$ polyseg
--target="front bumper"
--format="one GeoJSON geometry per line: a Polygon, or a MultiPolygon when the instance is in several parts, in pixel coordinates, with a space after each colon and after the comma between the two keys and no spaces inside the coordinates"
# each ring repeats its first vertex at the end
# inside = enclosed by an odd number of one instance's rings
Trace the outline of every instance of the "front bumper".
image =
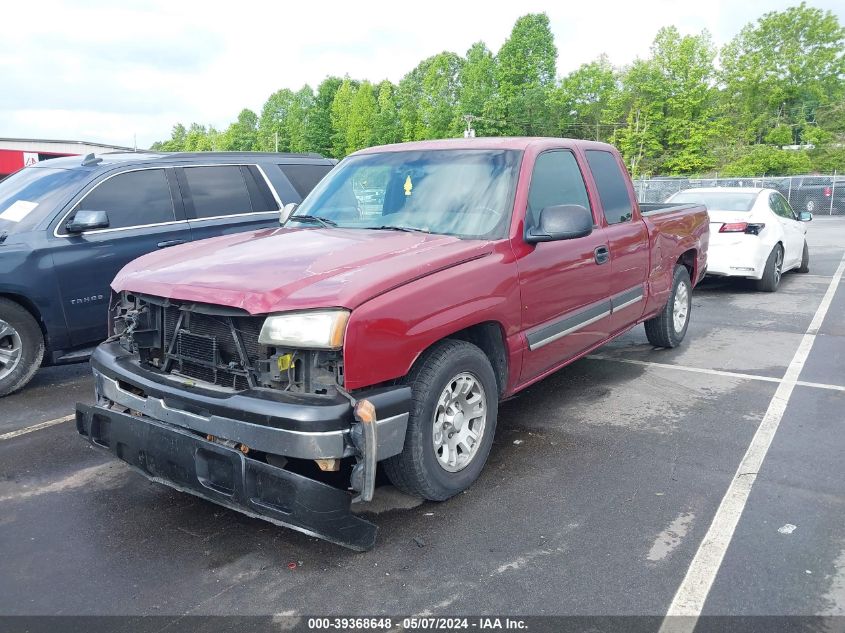
{"type": "Polygon", "coordinates": [[[135,357],[113,342],[99,346],[92,357],[97,406],[77,404],[77,429],[95,445],[107,449],[151,479],[242,512],[359,550],[369,549],[374,544],[375,526],[350,513],[351,493],[251,457],[262,454],[310,460],[356,458],[349,487],[359,493],[359,500],[371,500],[377,462],[402,451],[410,407],[410,388],[402,386],[374,389],[353,395],[358,402],[369,401],[375,410],[375,422],[366,423],[346,397],[316,396],[266,390],[233,392],[185,379],[166,376],[140,366],[135,357]]]}
{"type": "Polygon", "coordinates": [[[197,496],[234,510],[360,551],[371,549],[375,543],[377,527],[350,512],[351,494],[301,475],[251,459],[237,450],[202,438],[190,432],[146,418],[141,418],[96,406],[77,404],[76,413],[77,430],[95,445],[107,449],[151,480],[197,496]]]}
{"type": "MultiPolygon", "coordinates": [[[[355,424],[351,403],[345,397],[313,396],[284,392],[231,392],[205,387],[193,381],[172,378],[140,367],[135,358],[116,343],[99,345],[91,359],[98,403],[114,403],[133,410],[151,418],[201,433],[231,440],[261,451],[287,457],[310,459],[343,458],[354,454],[355,447],[350,434],[355,424]]],[[[356,399],[367,399],[376,407],[378,437],[377,462],[402,452],[410,407],[410,387],[398,386],[370,390],[355,394],[356,399]]]]}

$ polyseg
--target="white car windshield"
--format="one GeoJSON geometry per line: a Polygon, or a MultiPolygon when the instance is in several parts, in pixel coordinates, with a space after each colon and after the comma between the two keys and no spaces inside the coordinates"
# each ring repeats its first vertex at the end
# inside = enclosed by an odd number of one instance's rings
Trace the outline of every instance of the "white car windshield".
{"type": "Polygon", "coordinates": [[[460,150],[401,151],[359,155],[348,158],[329,174],[306,199],[289,220],[291,224],[377,230],[409,230],[451,235],[464,238],[498,239],[504,236],[510,219],[521,152],[512,150],[460,150]]]}

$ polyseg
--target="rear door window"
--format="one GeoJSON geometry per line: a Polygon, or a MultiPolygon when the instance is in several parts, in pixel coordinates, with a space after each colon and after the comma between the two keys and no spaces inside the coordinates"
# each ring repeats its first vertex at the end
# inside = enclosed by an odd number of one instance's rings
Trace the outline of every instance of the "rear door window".
{"type": "Polygon", "coordinates": [[[627,185],[627,181],[614,155],[609,152],[597,150],[587,150],[586,155],[598,192],[606,219],[609,225],[632,220],[632,204],[627,185]]]}
{"type": "Polygon", "coordinates": [[[184,167],[183,171],[193,204],[195,214],[197,219],[278,210],[278,205],[273,201],[265,182],[258,182],[247,166],[233,165],[222,165],[218,166],[184,167]]]}
{"type": "Polygon", "coordinates": [[[297,164],[278,164],[279,168],[302,198],[305,198],[308,194],[333,167],[329,165],[297,164]]]}
{"type": "Polygon", "coordinates": [[[79,210],[105,211],[108,215],[110,229],[131,227],[175,221],[174,206],[170,189],[164,169],[147,169],[118,174],[103,181],[88,193],[74,208],[74,213],[79,210]]]}

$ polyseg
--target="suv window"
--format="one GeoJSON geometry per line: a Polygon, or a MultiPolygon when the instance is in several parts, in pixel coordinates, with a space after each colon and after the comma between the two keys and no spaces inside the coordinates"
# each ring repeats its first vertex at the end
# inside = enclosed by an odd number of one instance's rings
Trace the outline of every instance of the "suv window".
{"type": "Polygon", "coordinates": [[[632,220],[632,205],[626,180],[614,155],[609,152],[597,150],[589,150],[585,152],[589,166],[596,184],[606,219],[609,225],[632,220]]]}
{"type": "Polygon", "coordinates": [[[537,226],[542,209],[549,206],[568,204],[582,205],[590,211],[591,207],[582,175],[573,153],[565,150],[543,152],[536,158],[530,185],[526,218],[529,226],[537,226]]]}
{"type": "Polygon", "coordinates": [[[329,165],[295,164],[278,164],[279,168],[302,198],[306,196],[333,167],[329,165]]]}
{"type": "Polygon", "coordinates": [[[174,221],[175,217],[173,202],[169,185],[163,169],[145,169],[118,174],[103,181],[88,193],[74,208],[74,214],[81,209],[107,212],[109,221],[109,228],[123,228],[174,221]]]}
{"type": "MultiPolygon", "coordinates": [[[[279,209],[274,203],[271,209],[266,195],[257,195],[258,185],[248,169],[237,165],[223,165],[219,166],[185,167],[183,169],[193,203],[196,218],[205,218],[274,210],[279,209]],[[249,190],[253,190],[252,196],[249,190]]],[[[267,183],[261,183],[265,188],[267,183]]]]}

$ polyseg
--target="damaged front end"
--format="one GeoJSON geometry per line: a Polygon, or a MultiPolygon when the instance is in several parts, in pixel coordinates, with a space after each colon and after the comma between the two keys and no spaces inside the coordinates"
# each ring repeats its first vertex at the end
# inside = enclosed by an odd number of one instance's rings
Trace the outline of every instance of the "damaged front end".
{"type": "Polygon", "coordinates": [[[352,501],[369,501],[373,494],[377,462],[402,451],[409,413],[411,391],[405,386],[390,386],[349,393],[343,389],[343,361],[341,349],[306,349],[274,344],[262,333],[266,318],[235,309],[125,293],[113,298],[110,316],[110,337],[92,356],[97,398],[96,406],[77,404],[77,427],[92,443],[110,451],[153,480],[223,505],[360,551],[374,545],[376,526],[349,511],[352,501]]]}

